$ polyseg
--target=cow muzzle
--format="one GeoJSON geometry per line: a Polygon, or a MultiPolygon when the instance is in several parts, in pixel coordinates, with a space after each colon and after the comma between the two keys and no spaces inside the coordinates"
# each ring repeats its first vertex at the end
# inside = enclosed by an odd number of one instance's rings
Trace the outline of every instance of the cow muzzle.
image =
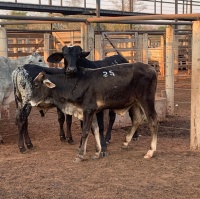
{"type": "Polygon", "coordinates": [[[66,69],[66,73],[68,74],[72,74],[77,73],[77,68],[72,66],[68,66],[66,69]]]}

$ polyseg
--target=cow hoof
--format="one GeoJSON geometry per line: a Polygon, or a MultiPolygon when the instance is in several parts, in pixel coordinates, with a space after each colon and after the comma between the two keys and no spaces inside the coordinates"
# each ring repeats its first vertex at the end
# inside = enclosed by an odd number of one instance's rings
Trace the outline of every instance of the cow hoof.
{"type": "Polygon", "coordinates": [[[74,144],[74,140],[70,138],[66,140],[68,141],[67,142],[72,145],[74,144]]]}
{"type": "Polygon", "coordinates": [[[31,143],[29,144],[27,144],[27,148],[31,150],[33,149],[33,144],[31,143]]]}
{"type": "Polygon", "coordinates": [[[100,155],[96,155],[96,154],[91,157],[93,158],[91,159],[96,160],[100,158],[100,155]]]}
{"type": "Polygon", "coordinates": [[[26,154],[26,148],[25,147],[21,147],[20,149],[19,147],[20,152],[24,154],[25,152],[26,154]]]}
{"type": "Polygon", "coordinates": [[[62,142],[66,142],[66,138],[64,136],[60,136],[60,141],[62,142]]]}
{"type": "Polygon", "coordinates": [[[103,151],[100,153],[100,157],[107,157],[108,156],[108,152],[103,151]]]}
{"type": "Polygon", "coordinates": [[[122,149],[127,149],[128,148],[128,144],[124,143],[123,142],[122,149]]]}
{"type": "Polygon", "coordinates": [[[106,140],[106,144],[109,145],[111,143],[110,140],[106,140]]]}
{"type": "Polygon", "coordinates": [[[145,159],[149,159],[153,157],[153,153],[155,153],[151,150],[150,149],[144,157],[145,159]]]}
{"type": "Polygon", "coordinates": [[[138,141],[139,140],[138,136],[137,138],[133,138],[133,141],[138,141]]]}
{"type": "Polygon", "coordinates": [[[83,161],[84,159],[82,155],[77,155],[77,156],[73,162],[78,163],[83,161]]]}

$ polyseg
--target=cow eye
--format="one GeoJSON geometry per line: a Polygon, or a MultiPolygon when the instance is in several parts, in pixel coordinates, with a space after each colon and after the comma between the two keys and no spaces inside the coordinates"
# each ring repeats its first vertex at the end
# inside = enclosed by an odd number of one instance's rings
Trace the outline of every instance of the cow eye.
{"type": "Polygon", "coordinates": [[[35,88],[39,88],[39,84],[37,83],[35,83],[34,86],[35,88]]]}
{"type": "Polygon", "coordinates": [[[43,62],[40,58],[39,62],[43,62]]]}

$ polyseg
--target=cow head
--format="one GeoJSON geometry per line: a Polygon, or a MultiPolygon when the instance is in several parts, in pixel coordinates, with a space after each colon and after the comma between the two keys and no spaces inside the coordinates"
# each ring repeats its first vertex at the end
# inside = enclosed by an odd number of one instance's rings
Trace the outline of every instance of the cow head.
{"type": "Polygon", "coordinates": [[[30,64],[35,64],[39,65],[43,67],[48,67],[48,64],[47,66],[43,59],[43,57],[39,54],[35,52],[34,51],[31,55],[27,56],[27,61],[25,61],[25,63],[30,64]]]}
{"type": "Polygon", "coordinates": [[[54,88],[55,86],[56,85],[49,80],[44,77],[46,76],[45,72],[40,72],[37,76],[33,81],[31,91],[31,97],[29,99],[31,105],[33,106],[37,106],[42,103],[51,103],[48,100],[48,98],[50,95],[51,90],[48,88],[54,88]]]}
{"type": "Polygon", "coordinates": [[[65,69],[67,74],[73,74],[77,72],[77,70],[78,62],[82,59],[86,57],[91,53],[89,52],[84,52],[80,46],[76,45],[72,46],[65,46],[62,48],[62,52],[58,52],[54,53],[47,58],[47,61],[53,63],[59,63],[64,57],[64,61],[65,69]]]}

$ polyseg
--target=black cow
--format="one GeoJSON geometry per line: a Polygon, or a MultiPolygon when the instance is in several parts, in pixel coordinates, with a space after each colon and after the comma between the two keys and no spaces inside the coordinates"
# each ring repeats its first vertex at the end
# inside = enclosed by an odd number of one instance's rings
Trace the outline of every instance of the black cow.
{"type": "MultiPolygon", "coordinates": [[[[30,93],[29,100],[32,106],[38,106],[42,103],[47,102],[53,103],[65,113],[68,114],[73,115],[83,120],[82,137],[82,143],[76,160],[80,161],[83,159],[86,152],[86,146],[88,135],[92,127],[96,142],[96,150],[95,157],[99,157],[101,151],[101,147],[99,137],[99,131],[95,115],[96,113],[105,109],[113,109],[117,114],[122,114],[126,111],[129,110],[132,122],[132,126],[130,131],[127,135],[123,145],[126,149],[132,137],[145,115],[149,123],[151,134],[151,144],[150,149],[144,157],[147,158],[151,158],[156,150],[157,142],[157,129],[158,131],[157,115],[155,109],[155,97],[157,81],[157,74],[154,68],[149,65],[141,63],[134,63],[130,64],[122,64],[94,70],[79,71],[76,77],[68,77],[65,75],[50,75],[43,72],[38,74],[38,75],[33,82],[27,77],[26,83],[30,86],[27,86],[27,93],[30,93]]],[[[31,73],[31,68],[25,64],[24,69],[28,74],[31,73]]]]}
{"type": "MultiPolygon", "coordinates": [[[[18,136],[19,134],[18,141],[18,145],[20,150],[23,154],[26,150],[26,149],[24,145],[24,140],[26,144],[28,149],[32,149],[33,145],[28,134],[28,115],[30,114],[31,110],[31,106],[25,106],[26,100],[26,98],[28,94],[24,93],[24,89],[25,85],[23,78],[23,75],[27,76],[25,75],[27,74],[21,74],[19,69],[17,69],[13,74],[13,81],[15,88],[16,106],[17,104],[16,117],[16,123],[18,126],[18,136]],[[23,115],[24,116],[20,119],[19,115],[21,114],[21,111],[23,115]],[[22,112],[21,107],[26,107],[22,112]],[[17,77],[22,76],[19,78],[17,77]]],[[[63,127],[65,119],[65,114],[57,108],[58,118],[60,130],[60,134],[59,132],[61,142],[62,141],[66,141],[66,140],[71,144],[74,142],[72,137],[71,128],[72,118],[71,114],[66,116],[67,129],[66,136],[65,135],[64,129],[63,127]]],[[[101,61],[97,61],[93,63],[98,63],[98,65],[104,64],[106,63],[112,65],[110,64],[115,64],[118,62],[127,62],[123,57],[116,55],[117,56],[112,56],[105,59],[101,61]]],[[[107,134],[109,135],[113,125],[115,118],[115,113],[111,111],[109,114],[110,116],[110,120],[109,125],[108,132],[107,134]]],[[[43,106],[39,108],[45,111],[39,111],[43,117],[44,116],[44,112],[53,106],[51,105],[43,104],[43,106]]],[[[31,75],[41,72],[41,68],[38,72],[38,70],[36,66],[34,73],[31,73],[31,75]]],[[[43,70],[48,73],[52,73],[51,69],[44,68],[43,70]]],[[[59,70],[61,69],[54,71],[53,69],[54,72],[59,73],[65,73],[65,70],[59,70]]],[[[99,121],[99,125],[102,130],[101,131],[103,134],[103,127],[99,121]]],[[[99,117],[103,119],[102,113],[98,113],[99,117]]],[[[101,154],[105,156],[105,153],[101,154]]]]}
{"type": "MultiPolygon", "coordinates": [[[[57,52],[50,55],[47,59],[48,62],[55,63],[59,63],[64,57],[64,63],[66,74],[72,76],[76,74],[79,70],[83,70],[94,69],[105,67],[122,63],[128,63],[128,62],[123,56],[119,55],[114,55],[106,58],[102,60],[95,61],[91,61],[85,58],[89,55],[90,52],[84,52],[80,46],[74,45],[76,46],[68,46],[70,47],[65,46],[62,48],[62,52],[57,52]]],[[[104,114],[103,111],[98,112],[97,115],[97,119],[99,127],[101,141],[103,156],[107,150],[107,146],[106,143],[109,143],[111,138],[111,132],[116,116],[116,115],[113,110],[109,110],[109,123],[107,131],[105,137],[104,136],[104,117],[103,119],[104,114]]],[[[72,137],[71,130],[72,117],[71,115],[67,115],[67,129],[68,134],[72,137]]],[[[138,137],[137,131],[134,135],[134,138],[137,139],[138,137]]],[[[104,76],[108,75],[105,72],[104,76]]]]}

